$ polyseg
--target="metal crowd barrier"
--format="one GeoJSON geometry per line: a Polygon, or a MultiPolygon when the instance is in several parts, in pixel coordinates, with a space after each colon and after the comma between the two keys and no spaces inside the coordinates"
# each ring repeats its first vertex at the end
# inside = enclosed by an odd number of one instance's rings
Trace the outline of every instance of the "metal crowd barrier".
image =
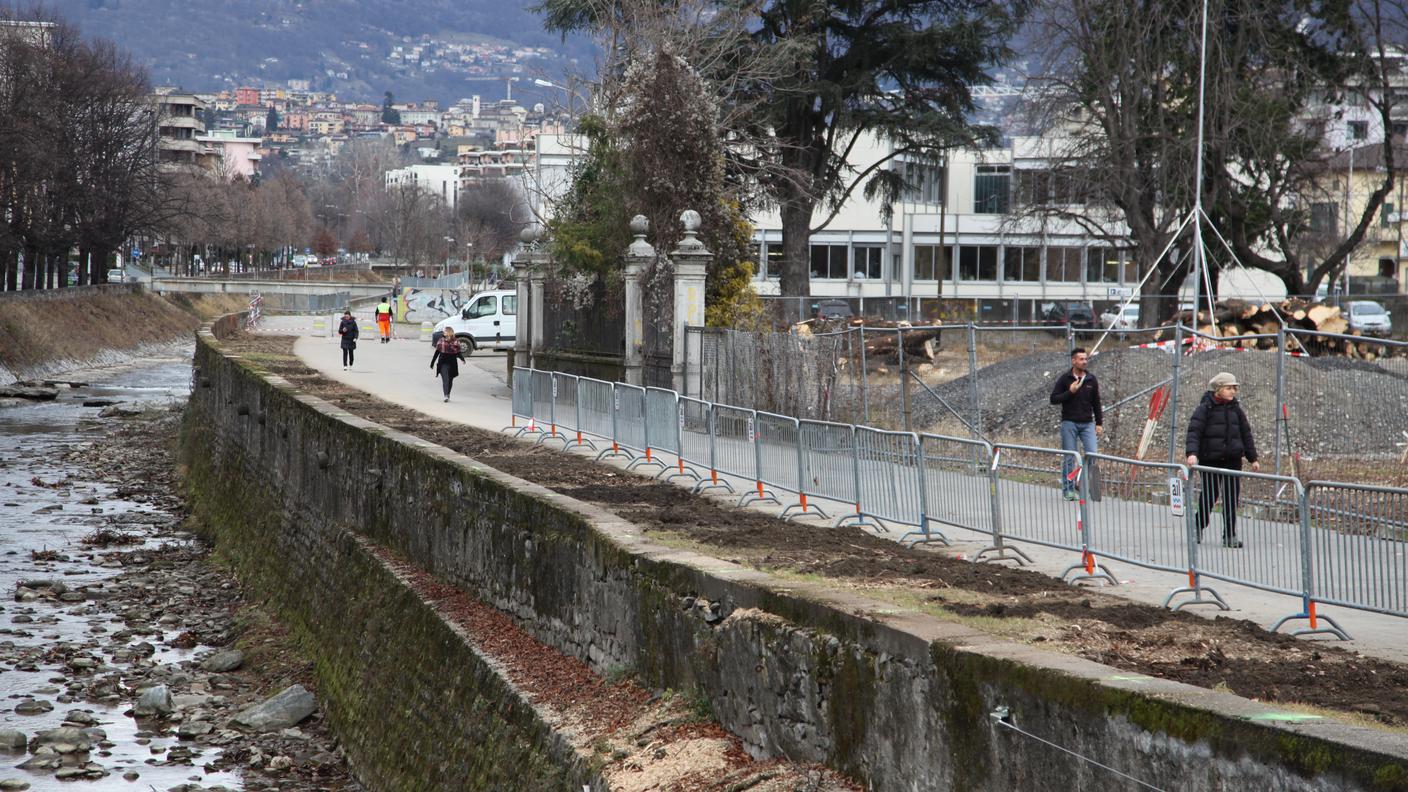
{"type": "Polygon", "coordinates": [[[1078,553],[1071,582],[1096,578],[1118,583],[1102,561],[1116,561],[1187,576],[1188,583],[1167,595],[1166,607],[1211,604],[1227,610],[1227,602],[1207,581],[1219,581],[1300,598],[1302,609],[1277,621],[1272,630],[1304,618],[1310,626],[1293,634],[1326,633],[1349,638],[1336,621],[1316,611],[1319,603],[1408,618],[1408,489],[1316,481],[1304,485],[1289,476],[1135,460],[1114,456],[806,420],[689,398],[663,388],[646,388],[524,368],[514,368],[510,431],[594,448],[590,437],[612,444],[599,454],[632,457],[629,467],[656,465],[659,477],[695,477],[695,490],[744,488],[738,503],[769,502],[781,507],[781,516],[830,518],[818,499],[846,505],[848,511],[835,522],[910,527],[900,541],[950,543],[936,525],[972,531],[991,539],[974,560],[1032,562],[1012,541],[1078,553]]]}
{"type": "Polygon", "coordinates": [[[987,441],[922,433],[919,437],[920,482],[924,488],[920,495],[919,531],[900,537],[900,541],[912,540],[915,544],[934,542],[946,545],[951,544],[943,532],[934,530],[936,524],[962,528],[991,536],[993,532],[993,497],[992,447],[987,441]]]}
{"type": "Polygon", "coordinates": [[[886,431],[857,426],[854,433],[857,500],[858,514],[878,525],[893,524],[921,528],[924,521],[924,470],[918,437],[913,433],[886,431]]]}

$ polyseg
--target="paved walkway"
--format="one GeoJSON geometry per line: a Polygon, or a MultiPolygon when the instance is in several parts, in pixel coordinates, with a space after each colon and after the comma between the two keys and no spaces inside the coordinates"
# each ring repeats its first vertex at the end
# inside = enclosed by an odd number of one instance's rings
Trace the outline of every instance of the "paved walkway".
{"type": "MultiPolygon", "coordinates": [[[[263,332],[301,334],[293,350],[306,363],[332,379],[434,417],[496,431],[510,423],[510,397],[505,354],[478,352],[461,371],[449,403],[442,402],[439,381],[429,369],[431,345],[418,339],[419,328],[403,326],[396,332],[404,336],[384,345],[366,334],[358,346],[355,368],[343,372],[336,339],[313,336],[310,317],[268,317],[263,332]]],[[[1355,639],[1345,644],[1326,636],[1307,636],[1306,641],[1323,641],[1372,655],[1408,664],[1408,642],[1402,639],[1408,620],[1322,604],[1320,614],[1332,616],[1355,639]]],[[[1300,599],[1214,580],[1212,584],[1232,608],[1229,612],[1206,606],[1186,609],[1210,618],[1219,615],[1250,620],[1269,628],[1280,618],[1300,611],[1300,599]]],[[[1155,570],[1119,561],[1104,562],[1121,584],[1104,590],[1140,602],[1161,605],[1170,591],[1187,584],[1186,574],[1155,570]]],[[[1016,496],[1028,518],[1011,524],[1041,525],[1043,531],[1073,523],[1075,510],[1053,488],[1003,484],[1004,502],[1016,496]]],[[[953,522],[980,526],[987,511],[985,478],[969,487],[956,477],[929,491],[953,496],[953,522]]],[[[1034,561],[1030,568],[1056,576],[1080,561],[1076,553],[1029,543],[1013,542],[1034,561]]],[[[1096,509],[1110,513],[1097,524],[1107,531],[1122,520],[1128,535],[1150,530],[1151,518],[1115,516],[1149,512],[1157,507],[1130,502],[1131,512],[1119,511],[1109,496],[1096,509]]],[[[969,559],[989,544],[985,534],[955,526],[942,527],[954,546],[940,551],[969,559]]],[[[847,513],[848,505],[822,502],[832,516],[847,513]]],[[[734,490],[745,493],[753,484],[734,479],[734,490]]],[[[1204,552],[1221,555],[1229,552],[1209,542],[1204,552]]],[[[751,507],[775,514],[776,507],[762,504],[751,507]]],[[[1221,524],[1215,518],[1209,533],[1215,535],[1221,524]]],[[[1248,539],[1247,558],[1255,547],[1250,533],[1248,539]]],[[[902,529],[879,535],[900,538],[902,529]]],[[[1033,527],[1032,539],[1047,539],[1033,527]]],[[[1290,558],[1272,559],[1281,568],[1290,558]]],[[[1256,526],[1248,521],[1242,531],[1254,531],[1256,526]]],[[[737,496],[719,495],[732,504],[737,496]]],[[[1267,519],[1267,531],[1276,525],[1267,519]]],[[[1307,626],[1302,620],[1291,627],[1307,626]]]]}

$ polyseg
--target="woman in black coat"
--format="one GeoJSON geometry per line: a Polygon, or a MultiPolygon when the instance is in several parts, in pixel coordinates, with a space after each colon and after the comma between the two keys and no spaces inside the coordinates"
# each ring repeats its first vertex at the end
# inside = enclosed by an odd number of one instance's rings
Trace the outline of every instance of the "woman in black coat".
{"type": "Polygon", "coordinates": [[[342,352],[343,370],[348,370],[353,366],[354,352],[359,332],[357,323],[349,311],[345,311],[339,324],[338,333],[341,338],[340,343],[342,352]]]}
{"type": "Polygon", "coordinates": [[[452,380],[458,376],[458,363],[464,359],[462,346],[452,332],[447,332],[435,343],[435,350],[432,356],[431,367],[442,380],[442,385],[444,401],[448,403],[452,385],[452,380]]]}
{"type": "MultiPolygon", "coordinates": [[[[1189,421],[1186,439],[1187,465],[1241,471],[1244,456],[1254,471],[1259,472],[1260,467],[1249,420],[1237,397],[1239,386],[1234,375],[1223,371],[1213,377],[1205,394],[1189,421]]],[[[1223,542],[1226,547],[1239,548],[1243,546],[1236,536],[1236,511],[1239,497],[1240,477],[1205,470],[1200,472],[1200,495],[1195,524],[1197,541],[1201,543],[1203,531],[1218,498],[1222,498],[1224,525],[1223,542]]]]}

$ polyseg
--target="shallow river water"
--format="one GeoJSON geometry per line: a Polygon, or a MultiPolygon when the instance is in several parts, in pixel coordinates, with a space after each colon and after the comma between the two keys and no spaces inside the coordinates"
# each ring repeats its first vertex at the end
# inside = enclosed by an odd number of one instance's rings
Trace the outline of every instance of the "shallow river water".
{"type": "MultiPolygon", "coordinates": [[[[97,408],[81,406],[84,399],[109,398],[136,405],[167,405],[187,399],[190,385],[190,345],[183,345],[133,365],[65,374],[64,379],[89,383],[79,388],[62,388],[58,400],[40,403],[0,404],[0,598],[0,727],[15,729],[32,738],[37,731],[59,726],[72,709],[84,710],[93,716],[113,746],[94,750],[89,759],[110,772],[106,777],[90,780],[58,780],[52,771],[32,772],[16,768],[27,756],[26,752],[0,753],[0,778],[29,782],[31,790],[117,789],[166,790],[186,783],[242,789],[239,776],[224,772],[206,773],[202,766],[219,755],[216,749],[203,750],[192,765],[160,765],[164,753],[179,742],[172,736],[142,735],[139,723],[124,714],[130,701],[111,706],[82,700],[60,701],[70,671],[60,662],[14,662],[24,647],[50,648],[61,644],[98,642],[102,662],[117,670],[125,667],[112,656],[122,645],[143,640],[145,636],[112,637],[124,629],[122,618],[106,609],[101,598],[74,603],[16,602],[15,591],[20,580],[57,579],[73,590],[85,588],[96,592],[120,570],[93,565],[94,554],[78,542],[114,514],[130,525],[168,520],[151,505],[119,497],[113,487],[95,480],[95,472],[62,457],[77,446],[94,442],[104,431],[97,408]],[[53,703],[53,710],[32,716],[15,713],[15,705],[28,697],[53,703]],[[72,560],[37,563],[32,554],[52,549],[72,560]],[[36,485],[35,479],[48,484],[68,479],[72,485],[55,490],[36,485]],[[134,771],[138,778],[123,779],[134,771]]],[[[166,649],[159,642],[155,662],[172,662],[188,658],[193,650],[166,649]]]]}

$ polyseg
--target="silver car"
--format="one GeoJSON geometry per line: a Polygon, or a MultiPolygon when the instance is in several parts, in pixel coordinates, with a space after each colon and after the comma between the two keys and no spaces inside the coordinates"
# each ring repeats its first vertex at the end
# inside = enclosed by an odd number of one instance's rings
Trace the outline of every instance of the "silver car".
{"type": "Polygon", "coordinates": [[[1366,336],[1386,337],[1390,335],[1392,331],[1391,314],[1379,303],[1375,301],[1361,300],[1349,302],[1347,306],[1347,317],[1350,330],[1366,336]]]}

